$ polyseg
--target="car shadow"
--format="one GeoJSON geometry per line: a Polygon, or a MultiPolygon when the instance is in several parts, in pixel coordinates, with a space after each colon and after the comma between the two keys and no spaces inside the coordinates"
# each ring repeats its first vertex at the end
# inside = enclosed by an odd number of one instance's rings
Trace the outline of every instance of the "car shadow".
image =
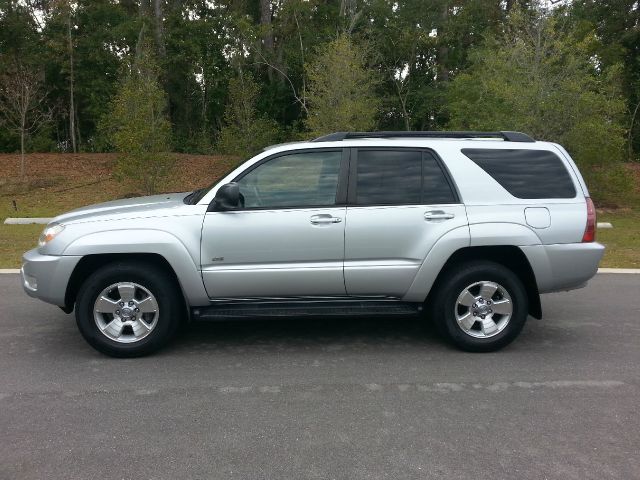
{"type": "Polygon", "coordinates": [[[187,349],[197,346],[208,346],[212,348],[231,347],[247,347],[258,346],[266,348],[304,348],[320,346],[342,345],[365,346],[395,345],[402,346],[423,346],[427,344],[449,348],[445,341],[439,336],[431,323],[421,318],[409,317],[333,318],[259,319],[249,319],[207,322],[197,321],[184,326],[180,334],[166,351],[187,349]]]}

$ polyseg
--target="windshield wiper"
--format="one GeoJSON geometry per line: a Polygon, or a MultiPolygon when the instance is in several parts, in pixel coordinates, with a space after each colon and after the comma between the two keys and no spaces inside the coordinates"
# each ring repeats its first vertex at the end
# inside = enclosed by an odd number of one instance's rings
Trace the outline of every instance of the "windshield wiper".
{"type": "Polygon", "coordinates": [[[184,196],[183,202],[186,204],[194,204],[200,199],[193,201],[204,189],[200,189],[194,190],[194,191],[190,193],[185,197],[184,196]]]}

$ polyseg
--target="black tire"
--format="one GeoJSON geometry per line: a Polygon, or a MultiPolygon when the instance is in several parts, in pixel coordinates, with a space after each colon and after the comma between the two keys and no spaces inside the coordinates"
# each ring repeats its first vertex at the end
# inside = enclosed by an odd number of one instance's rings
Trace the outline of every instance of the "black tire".
{"type": "Polygon", "coordinates": [[[77,325],[82,335],[89,344],[97,350],[109,356],[124,358],[142,356],[155,352],[163,346],[174,336],[184,313],[184,300],[174,277],[164,269],[147,262],[129,261],[109,264],[95,271],[82,285],[77,295],[75,312],[77,325]],[[132,343],[121,343],[108,338],[98,327],[94,318],[94,303],[104,289],[120,282],[133,282],[149,290],[154,296],[158,306],[157,323],[148,335],[141,339],[132,343]]]}
{"type": "Polygon", "coordinates": [[[435,292],[430,298],[429,310],[439,332],[460,349],[473,352],[486,352],[495,351],[504,347],[513,341],[521,331],[526,321],[528,314],[528,296],[522,282],[515,273],[498,263],[486,261],[475,261],[464,264],[458,265],[448,270],[438,282],[435,292]],[[513,311],[509,320],[503,330],[493,336],[486,338],[477,338],[465,332],[456,319],[456,312],[458,296],[470,285],[484,281],[495,282],[504,288],[511,298],[513,311]]]}

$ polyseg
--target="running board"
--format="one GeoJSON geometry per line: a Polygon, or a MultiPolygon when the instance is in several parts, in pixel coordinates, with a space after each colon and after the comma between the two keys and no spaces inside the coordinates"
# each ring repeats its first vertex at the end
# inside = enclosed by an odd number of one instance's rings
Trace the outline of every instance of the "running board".
{"type": "Polygon", "coordinates": [[[221,304],[204,307],[198,307],[191,310],[194,320],[212,321],[245,318],[253,318],[330,317],[381,316],[406,316],[419,314],[422,310],[422,304],[393,301],[311,301],[307,302],[295,301],[288,302],[241,302],[221,304]]]}

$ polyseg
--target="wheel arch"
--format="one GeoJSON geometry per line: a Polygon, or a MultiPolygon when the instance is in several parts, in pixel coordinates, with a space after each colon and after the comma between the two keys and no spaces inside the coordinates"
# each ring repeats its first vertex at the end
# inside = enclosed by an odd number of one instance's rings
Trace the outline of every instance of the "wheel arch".
{"type": "Polygon", "coordinates": [[[159,267],[168,273],[181,291],[181,296],[184,302],[184,307],[188,310],[188,300],[185,294],[184,288],[174,269],[165,257],[157,253],[98,253],[83,256],[74,269],[69,279],[65,294],[65,306],[61,308],[67,313],[73,311],[77,296],[84,280],[96,270],[110,264],[121,262],[132,262],[145,263],[159,267]]]}
{"type": "MultiPolygon", "coordinates": [[[[502,265],[517,274],[523,283],[529,300],[529,314],[535,318],[540,319],[542,316],[542,310],[540,297],[534,272],[526,256],[519,247],[511,245],[503,245],[499,246],[477,246],[460,248],[453,253],[447,260],[441,269],[433,284],[434,287],[438,285],[443,276],[449,271],[459,265],[466,263],[470,261],[481,260],[494,262],[502,265]]],[[[431,288],[429,293],[426,298],[427,304],[430,300],[435,288],[431,288]]]]}
{"type": "MultiPolygon", "coordinates": [[[[65,248],[63,255],[72,255],[82,257],[70,278],[78,271],[87,273],[92,270],[83,270],[85,265],[99,267],[114,260],[144,260],[152,262],[158,261],[160,265],[170,271],[176,278],[186,304],[190,306],[208,304],[209,299],[202,280],[199,262],[200,237],[182,237],[188,239],[189,248],[175,234],[162,230],[146,228],[126,229],[126,240],[122,240],[124,230],[113,230],[93,231],[76,239],[65,248]]],[[[65,296],[65,312],[73,307],[74,296],[77,291],[77,280],[73,278],[74,282],[68,281],[69,294],[65,296]]]]}

